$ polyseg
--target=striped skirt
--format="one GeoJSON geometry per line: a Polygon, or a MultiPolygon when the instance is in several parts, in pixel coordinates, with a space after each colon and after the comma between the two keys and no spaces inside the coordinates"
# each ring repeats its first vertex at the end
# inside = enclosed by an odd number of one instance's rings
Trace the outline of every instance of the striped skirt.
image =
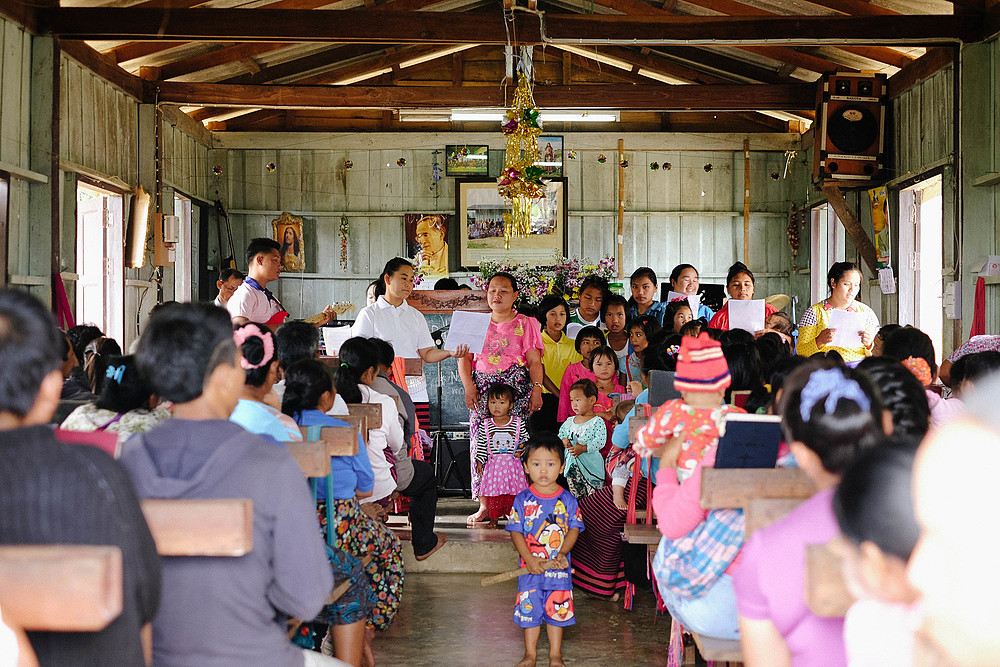
{"type": "MultiPolygon", "coordinates": [[[[612,487],[608,486],[596,491],[578,502],[586,529],[580,533],[572,551],[573,567],[573,584],[594,595],[608,597],[626,586],[623,552],[623,532],[627,513],[614,505],[612,487]]],[[[637,495],[637,507],[644,508],[646,503],[646,482],[641,477],[637,495]]],[[[626,489],[627,498],[634,480],[630,480],[626,489]]]]}

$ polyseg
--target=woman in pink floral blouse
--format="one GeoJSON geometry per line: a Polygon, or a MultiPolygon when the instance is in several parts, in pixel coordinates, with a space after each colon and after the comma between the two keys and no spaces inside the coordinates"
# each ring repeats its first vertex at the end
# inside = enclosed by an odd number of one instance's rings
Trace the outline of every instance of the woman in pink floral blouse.
{"type": "MultiPolygon", "coordinates": [[[[543,345],[539,323],[536,319],[520,313],[513,307],[519,293],[516,278],[503,271],[491,277],[487,285],[487,300],[492,313],[485,342],[481,353],[469,355],[459,360],[459,373],[465,389],[465,402],[470,411],[470,439],[474,440],[481,421],[489,415],[486,404],[487,393],[490,386],[501,381],[515,389],[515,401],[511,414],[525,419],[542,405],[542,383],[544,372],[542,363],[543,345]]],[[[479,510],[468,518],[470,523],[485,520],[486,508],[481,499],[479,510]]],[[[478,478],[473,459],[471,469],[473,495],[478,485],[478,478]]]]}

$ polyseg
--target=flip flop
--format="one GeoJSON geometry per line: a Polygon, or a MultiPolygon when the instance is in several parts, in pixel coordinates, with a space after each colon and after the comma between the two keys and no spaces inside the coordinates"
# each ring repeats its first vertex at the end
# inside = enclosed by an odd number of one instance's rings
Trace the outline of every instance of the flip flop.
{"type": "Polygon", "coordinates": [[[435,533],[438,539],[436,545],[431,550],[424,554],[420,555],[415,555],[415,560],[420,561],[426,560],[428,558],[442,547],[447,541],[447,535],[440,532],[435,533]]]}

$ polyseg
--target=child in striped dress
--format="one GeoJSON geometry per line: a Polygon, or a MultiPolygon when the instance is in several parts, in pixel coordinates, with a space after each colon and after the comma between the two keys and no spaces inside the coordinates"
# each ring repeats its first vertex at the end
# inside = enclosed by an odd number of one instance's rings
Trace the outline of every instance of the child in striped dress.
{"type": "Polygon", "coordinates": [[[491,386],[488,392],[488,407],[491,417],[483,421],[477,433],[475,453],[480,477],[479,496],[485,499],[489,518],[489,527],[498,529],[498,520],[509,513],[515,496],[527,487],[524,470],[520,457],[527,434],[522,418],[510,415],[514,400],[514,389],[507,384],[498,383],[491,386]]]}

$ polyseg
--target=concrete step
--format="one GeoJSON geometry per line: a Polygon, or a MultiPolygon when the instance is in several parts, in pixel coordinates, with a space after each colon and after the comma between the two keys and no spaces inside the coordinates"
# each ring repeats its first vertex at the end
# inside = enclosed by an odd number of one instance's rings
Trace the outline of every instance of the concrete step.
{"type": "Polygon", "coordinates": [[[389,525],[401,540],[408,542],[404,546],[404,565],[407,572],[440,573],[471,573],[492,574],[517,568],[517,554],[501,520],[500,529],[488,529],[483,523],[470,528],[466,524],[466,517],[478,509],[478,503],[467,499],[457,498],[440,498],[434,530],[447,534],[448,541],[440,550],[424,561],[416,562],[410,544],[410,528],[405,517],[395,516],[390,518],[389,525]]]}

